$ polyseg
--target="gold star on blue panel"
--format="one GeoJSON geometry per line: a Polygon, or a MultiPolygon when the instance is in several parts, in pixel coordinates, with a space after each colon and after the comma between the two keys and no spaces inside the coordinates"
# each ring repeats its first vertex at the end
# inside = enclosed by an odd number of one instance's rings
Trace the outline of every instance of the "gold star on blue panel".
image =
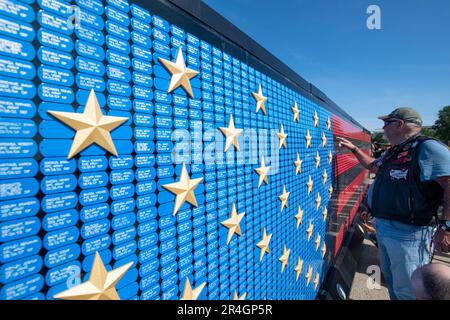
{"type": "Polygon", "coordinates": [[[288,205],[288,198],[290,194],[290,192],[287,192],[286,189],[285,185],[283,185],[283,192],[280,196],[279,194],[279,198],[281,202],[281,207],[280,212],[282,212],[285,206],[287,209],[288,205]]]}
{"type": "Polygon", "coordinates": [[[263,95],[262,88],[260,84],[259,83],[258,92],[256,93],[252,92],[252,94],[256,102],[256,114],[261,109],[264,115],[266,114],[265,103],[267,101],[267,97],[263,95]]]}
{"type": "Polygon", "coordinates": [[[257,244],[257,247],[260,248],[260,259],[259,261],[261,262],[263,258],[265,253],[270,253],[269,246],[270,241],[272,236],[272,234],[267,235],[266,233],[266,229],[264,227],[263,233],[263,237],[261,241],[257,244]]]}
{"type": "Polygon", "coordinates": [[[284,246],[282,255],[279,259],[279,260],[282,264],[281,271],[282,274],[284,270],[288,263],[289,256],[291,251],[291,249],[287,249],[285,244],[284,246]]]}
{"type": "Polygon", "coordinates": [[[314,111],[314,118],[313,116],[314,120],[314,126],[317,127],[318,127],[318,125],[319,119],[316,111],[314,111]]]}
{"type": "Polygon", "coordinates": [[[230,115],[229,119],[229,123],[228,127],[221,127],[219,128],[221,132],[225,135],[226,139],[226,143],[224,151],[227,152],[228,150],[232,145],[239,151],[239,146],[238,137],[242,134],[243,130],[244,129],[236,129],[234,123],[232,115],[230,115]]]}
{"type": "Polygon", "coordinates": [[[270,182],[268,182],[268,178],[267,176],[271,168],[270,166],[266,166],[265,164],[264,157],[262,157],[261,160],[261,165],[260,167],[255,169],[255,170],[259,176],[258,189],[261,185],[263,181],[264,182],[267,184],[270,182]]]}
{"type": "Polygon", "coordinates": [[[227,245],[229,244],[234,234],[239,234],[237,235],[242,236],[240,225],[241,220],[242,220],[245,215],[245,212],[238,214],[236,208],[235,204],[233,202],[232,207],[232,211],[230,215],[230,218],[222,222],[222,226],[223,225],[228,228],[227,245]]]}
{"type": "Polygon", "coordinates": [[[300,121],[299,116],[299,111],[298,106],[296,100],[294,103],[294,107],[292,107],[292,111],[294,115],[293,116],[293,121],[296,122],[296,119],[298,123],[300,121]]]}
{"type": "Polygon", "coordinates": [[[188,277],[186,277],[185,284],[182,297],[181,296],[180,300],[197,300],[206,284],[206,282],[201,283],[199,286],[193,289],[190,282],[188,277]]]}
{"type": "Polygon", "coordinates": [[[171,80],[169,85],[168,92],[169,93],[181,86],[189,95],[192,98],[194,98],[193,92],[191,87],[190,80],[199,74],[199,72],[195,70],[186,67],[181,48],[179,48],[177,54],[176,62],[172,62],[167,60],[160,57],[159,60],[166,69],[170,72],[171,76],[171,80]]]}
{"type": "Polygon", "coordinates": [[[190,179],[185,165],[184,162],[181,170],[180,181],[172,183],[163,185],[163,187],[171,192],[176,195],[175,203],[173,210],[173,215],[175,216],[180,208],[186,201],[197,207],[197,203],[196,198],[194,192],[195,188],[196,188],[204,178],[190,179]]]}
{"type": "Polygon", "coordinates": [[[296,170],[295,168],[295,174],[301,173],[302,160],[300,160],[299,154],[297,151],[297,157],[296,161],[294,161],[295,166],[296,170]]]}
{"type": "Polygon", "coordinates": [[[121,300],[115,288],[116,285],[132,265],[132,262],[128,263],[109,272],[106,269],[98,252],[96,251],[89,280],[57,294],[53,297],[56,299],[69,300],[121,300]]]}
{"type": "Polygon", "coordinates": [[[236,291],[234,291],[233,300],[237,300],[235,301],[241,300],[245,300],[245,299],[247,295],[247,293],[244,293],[239,297],[236,291]]]}
{"type": "Polygon", "coordinates": [[[100,107],[94,90],[91,90],[83,113],[79,113],[55,111],[47,111],[51,115],[76,131],[67,159],[70,159],[91,145],[96,144],[100,146],[114,155],[118,155],[110,134],[110,132],[128,120],[126,117],[104,116],[100,107]]]}

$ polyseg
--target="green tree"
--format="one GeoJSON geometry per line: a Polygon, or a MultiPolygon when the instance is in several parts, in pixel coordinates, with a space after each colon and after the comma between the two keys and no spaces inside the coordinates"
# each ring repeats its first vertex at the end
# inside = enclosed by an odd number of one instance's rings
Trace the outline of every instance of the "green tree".
{"type": "Polygon", "coordinates": [[[433,127],[434,130],[436,134],[436,137],[446,144],[450,141],[450,106],[447,106],[443,108],[438,112],[438,119],[435,123],[433,127]]]}
{"type": "Polygon", "coordinates": [[[432,128],[422,128],[422,129],[421,133],[426,136],[435,138],[440,139],[440,138],[437,134],[435,130],[432,128]]]}

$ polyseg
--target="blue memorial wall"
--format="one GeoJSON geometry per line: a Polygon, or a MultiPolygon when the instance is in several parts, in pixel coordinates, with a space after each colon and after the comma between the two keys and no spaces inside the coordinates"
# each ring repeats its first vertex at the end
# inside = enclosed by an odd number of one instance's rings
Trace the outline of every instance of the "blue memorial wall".
{"type": "Polygon", "coordinates": [[[172,23],[170,13],[153,11],[144,2],[120,0],[22,0],[1,0],[0,12],[0,299],[54,299],[54,295],[88,280],[96,252],[109,271],[132,262],[131,266],[115,287],[121,299],[180,299],[188,279],[193,289],[200,287],[198,299],[232,299],[235,295],[249,299],[314,299],[318,293],[328,255],[325,238],[332,172],[330,157],[333,153],[331,112],[254,66],[247,64],[203,39],[187,25],[182,28],[172,23]],[[118,155],[114,155],[94,143],[68,160],[68,155],[77,132],[47,111],[83,113],[92,89],[104,116],[123,117],[128,119],[110,133],[118,155]],[[172,75],[159,59],[175,62],[180,49],[187,67],[200,73],[190,80],[193,97],[181,86],[168,93],[172,75]],[[203,178],[194,191],[197,206],[186,201],[173,215],[176,195],[163,186],[180,180],[184,163],[190,179],[203,178]],[[239,138],[241,153],[233,145],[224,153],[226,136],[218,129],[228,127],[231,114],[236,128],[245,130],[239,138]],[[222,223],[231,217],[233,205],[240,216],[240,234],[222,223]],[[262,158],[272,171],[260,186],[257,170],[262,158]],[[260,85],[266,98],[264,114],[257,106],[253,93],[257,93],[260,85]],[[259,247],[264,235],[271,235],[267,251],[259,247]],[[204,153],[213,149],[214,161],[205,161],[204,153]],[[281,129],[286,135],[286,146],[279,147],[281,129]],[[298,121],[294,121],[293,107],[296,101],[299,111],[298,121]],[[279,197],[289,192],[286,208],[279,197]],[[302,162],[300,172],[296,172],[297,153],[302,162]],[[311,146],[307,146],[306,136],[311,136],[311,146]]]}

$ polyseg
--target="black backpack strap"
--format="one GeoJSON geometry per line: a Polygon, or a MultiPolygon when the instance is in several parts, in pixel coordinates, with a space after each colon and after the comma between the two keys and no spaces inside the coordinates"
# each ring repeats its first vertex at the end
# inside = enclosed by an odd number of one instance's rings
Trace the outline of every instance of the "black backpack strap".
{"type": "Polygon", "coordinates": [[[412,161],[414,162],[415,167],[414,174],[414,178],[419,180],[416,181],[420,181],[420,169],[419,160],[420,146],[421,146],[423,142],[431,140],[437,141],[445,146],[442,142],[435,138],[422,135],[418,135],[412,142],[412,144],[415,142],[419,143],[413,148],[413,149],[411,153],[413,157],[412,161]]]}
{"type": "Polygon", "coordinates": [[[425,142],[423,141],[433,140],[441,144],[446,147],[447,147],[443,142],[433,137],[431,137],[423,135],[419,135],[416,139],[416,141],[418,141],[420,143],[425,142]]]}
{"type": "MultiPolygon", "coordinates": [[[[415,148],[414,153],[414,157],[413,161],[415,162],[414,171],[414,179],[417,179],[417,181],[420,181],[420,170],[419,157],[420,147],[422,143],[426,141],[433,140],[441,144],[446,147],[441,141],[435,138],[423,135],[419,135],[416,140],[418,144],[415,148]]],[[[437,208],[441,204],[443,196],[443,191],[441,187],[438,183],[434,181],[430,181],[427,187],[422,191],[428,193],[434,204],[437,208]]],[[[437,209],[434,215],[436,222],[438,218],[437,213],[437,209]]]]}

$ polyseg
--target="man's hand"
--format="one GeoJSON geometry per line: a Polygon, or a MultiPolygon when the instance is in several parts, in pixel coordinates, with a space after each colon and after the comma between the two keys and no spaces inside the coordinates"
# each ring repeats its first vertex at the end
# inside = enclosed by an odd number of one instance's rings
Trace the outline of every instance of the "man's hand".
{"type": "Polygon", "coordinates": [[[370,222],[373,218],[371,214],[366,210],[364,210],[359,213],[359,215],[360,219],[364,222],[370,222]]]}
{"type": "Polygon", "coordinates": [[[367,232],[375,233],[376,231],[372,223],[372,218],[371,214],[366,210],[368,209],[362,209],[364,210],[360,211],[359,216],[361,221],[360,226],[367,232]]]}
{"type": "Polygon", "coordinates": [[[336,137],[336,139],[338,142],[339,147],[344,147],[350,150],[354,150],[356,147],[355,145],[346,139],[341,137],[336,137]]]}
{"type": "Polygon", "coordinates": [[[444,253],[448,253],[450,250],[450,232],[440,229],[439,227],[434,236],[434,242],[436,251],[444,253]]]}
{"type": "Polygon", "coordinates": [[[375,159],[368,155],[360,149],[356,147],[353,143],[344,138],[340,137],[336,137],[339,147],[343,147],[348,149],[351,150],[360,163],[367,169],[368,169],[372,172],[376,173],[378,170],[378,168],[372,167],[372,163],[375,159]]]}
{"type": "MultiPolygon", "coordinates": [[[[443,176],[436,179],[436,181],[440,184],[444,191],[443,200],[443,205],[442,220],[450,220],[450,176],[443,176]]],[[[436,250],[441,252],[446,253],[450,252],[450,232],[439,228],[438,229],[435,235],[435,242],[436,250]]]]}
{"type": "Polygon", "coordinates": [[[369,223],[361,223],[360,225],[366,232],[375,233],[376,233],[376,230],[374,226],[369,223]]]}

